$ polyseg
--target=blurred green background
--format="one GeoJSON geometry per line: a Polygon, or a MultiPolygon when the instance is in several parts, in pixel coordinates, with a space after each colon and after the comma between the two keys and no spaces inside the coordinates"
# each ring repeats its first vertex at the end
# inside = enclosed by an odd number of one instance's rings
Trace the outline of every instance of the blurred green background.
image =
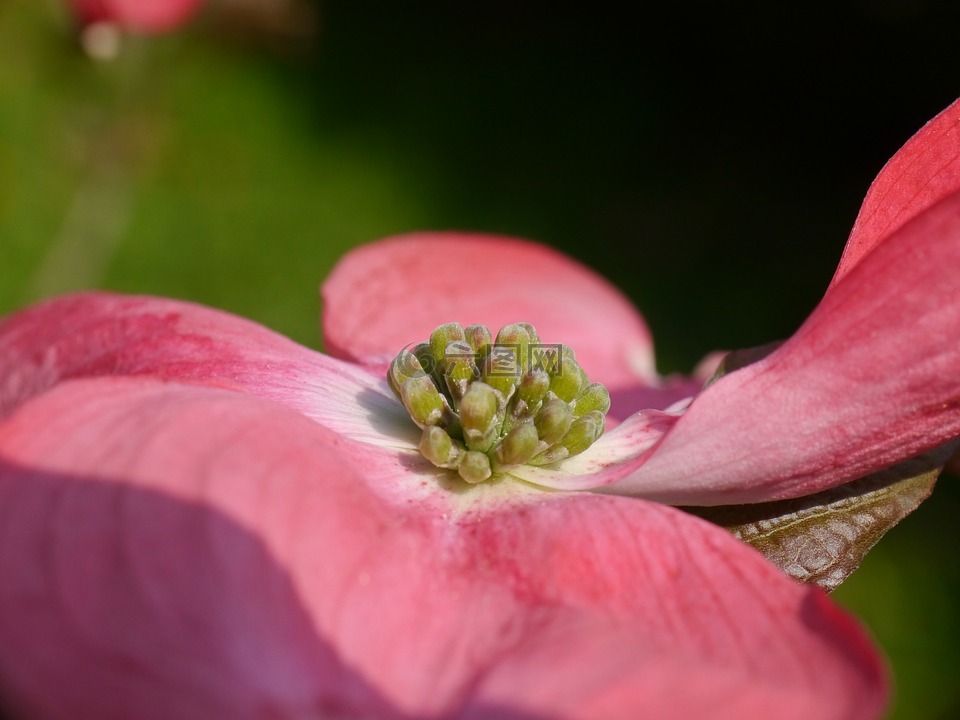
{"type": "MultiPolygon", "coordinates": [[[[181,33],[149,38],[126,37],[113,61],[93,60],[83,52],[64,6],[56,0],[4,0],[0,5],[0,315],[57,292],[96,287],[192,299],[253,318],[308,345],[319,346],[317,286],[344,250],[378,237],[416,229],[473,229],[530,237],[560,247],[609,277],[642,308],[655,333],[661,372],[686,371],[711,349],[751,346],[789,335],[815,305],[831,276],[864,192],[884,162],[918,127],[960,94],[956,41],[960,4],[897,0],[791,5],[728,3],[643,8],[642,23],[610,10],[536,5],[524,2],[379,4],[363,1],[215,0],[181,33]]],[[[960,494],[948,476],[928,503],[891,533],[834,597],[864,619],[888,654],[898,684],[894,719],[960,718],[960,566],[954,554],[960,494]]]]}

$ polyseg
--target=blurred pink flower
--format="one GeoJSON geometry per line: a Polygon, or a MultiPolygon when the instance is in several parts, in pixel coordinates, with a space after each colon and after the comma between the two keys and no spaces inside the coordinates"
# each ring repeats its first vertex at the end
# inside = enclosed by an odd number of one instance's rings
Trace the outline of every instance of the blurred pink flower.
{"type": "Polygon", "coordinates": [[[207,308],[170,300],[91,294],[56,299],[0,322],[0,682],[0,704],[26,718],[587,718],[876,718],[886,705],[886,673],[864,633],[818,589],[797,584],[721,529],[657,502],[739,502],[812,492],[873,471],[960,435],[960,298],[952,272],[960,258],[960,105],[954,104],[919,133],[886,167],[869,192],[833,284],[807,323],[776,352],[669,409],[680,383],[666,388],[654,372],[649,334],[635,310],[599,276],[557,253],[531,243],[479,236],[421,235],[378,242],[347,255],[325,285],[325,340],[338,359],[312,352],[250,322],[207,308]],[[573,345],[583,366],[620,398],[623,421],[583,454],[522,478],[466,487],[416,453],[417,431],[382,379],[386,357],[450,319],[496,326],[519,320],[534,322],[544,340],[573,345]],[[626,407],[643,395],[655,408],[626,407]],[[574,491],[595,488],[632,497],[574,491]]]}
{"type": "Polygon", "coordinates": [[[196,13],[203,0],[68,0],[77,16],[83,24],[106,22],[114,23],[127,30],[142,33],[158,33],[172,30],[186,23],[196,13]]]}

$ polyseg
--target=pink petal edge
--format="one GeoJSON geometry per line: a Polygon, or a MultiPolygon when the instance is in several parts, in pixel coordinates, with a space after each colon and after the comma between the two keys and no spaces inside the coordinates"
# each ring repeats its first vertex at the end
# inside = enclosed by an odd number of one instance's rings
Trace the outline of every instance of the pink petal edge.
{"type": "Polygon", "coordinates": [[[960,189],[960,100],[957,100],[931,120],[920,130],[888,161],[870,187],[854,225],[831,284],[835,285],[877,245],[891,235],[904,224],[941,200],[960,189]]]}
{"type": "Polygon", "coordinates": [[[157,298],[100,293],[84,293],[50,300],[0,320],[0,419],[24,401],[67,379],[94,376],[149,375],[165,379],[218,386],[281,402],[318,422],[364,442],[412,449],[420,436],[382,377],[375,377],[363,369],[310,350],[249,320],[196,304],[157,298]]]}
{"type": "Polygon", "coordinates": [[[875,248],[829,290],[818,307],[794,336],[767,358],[722,378],[697,397],[638,472],[603,489],[675,504],[731,504],[806,495],[867,474],[940,445],[960,435],[960,343],[960,295],[957,291],[956,268],[960,266],[960,191],[911,220],[875,248]]]}
{"type": "Polygon", "coordinates": [[[55,720],[79,717],[198,720],[211,717],[396,716],[614,718],[629,716],[663,717],[876,719],[886,702],[885,671],[863,631],[819,591],[790,581],[753,551],[716,527],[673,509],[634,499],[578,494],[525,492],[516,483],[483,488],[469,507],[452,492],[422,496],[429,475],[397,464],[388,451],[363,449],[278,404],[216,389],[128,378],[103,378],[65,383],[19,407],[0,427],[0,683],[11,706],[55,720]],[[410,492],[383,496],[384,482],[410,492]]]}
{"type": "Polygon", "coordinates": [[[459,233],[418,233],[381,240],[359,247],[343,257],[322,286],[324,339],[329,353],[385,371],[390,360],[406,345],[426,340],[437,325],[450,322],[487,324],[495,334],[503,325],[519,322],[532,322],[544,342],[570,345],[592,380],[605,383],[611,390],[657,384],[650,332],[632,304],[607,281],[583,265],[545,246],[512,238],[459,233]]]}

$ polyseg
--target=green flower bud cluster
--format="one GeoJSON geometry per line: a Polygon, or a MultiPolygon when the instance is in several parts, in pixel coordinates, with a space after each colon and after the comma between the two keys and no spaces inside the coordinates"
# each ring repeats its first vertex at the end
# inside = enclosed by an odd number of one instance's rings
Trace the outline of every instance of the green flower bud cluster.
{"type": "Polygon", "coordinates": [[[468,483],[479,483],[522,464],[548,465],[585,451],[602,434],[611,396],[603,385],[590,382],[569,346],[541,344],[535,328],[528,323],[507,325],[493,339],[490,330],[482,325],[463,326],[451,322],[435,329],[427,342],[402,350],[392,363],[387,374],[389,384],[414,421],[423,431],[419,451],[437,467],[455,470],[468,483]]]}

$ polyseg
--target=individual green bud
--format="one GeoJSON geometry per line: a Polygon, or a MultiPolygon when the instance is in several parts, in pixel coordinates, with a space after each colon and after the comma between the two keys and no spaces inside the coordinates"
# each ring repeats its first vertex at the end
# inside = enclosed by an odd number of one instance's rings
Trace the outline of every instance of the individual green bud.
{"type": "Polygon", "coordinates": [[[604,426],[604,418],[602,414],[596,411],[592,411],[581,417],[576,418],[560,442],[528,460],[528,464],[537,466],[550,464],[581,453],[593,444],[602,434],[604,426]]]}
{"type": "Polygon", "coordinates": [[[453,341],[447,345],[444,364],[444,383],[448,389],[455,407],[459,404],[468,387],[480,375],[474,360],[474,351],[466,341],[453,341]]]}
{"type": "Polygon", "coordinates": [[[469,449],[486,452],[497,438],[499,427],[502,420],[501,414],[501,401],[497,392],[491,387],[481,382],[473,382],[465,393],[460,403],[460,419],[464,439],[469,449]]]}
{"type": "Polygon", "coordinates": [[[469,451],[462,454],[458,467],[458,471],[462,479],[471,484],[476,484],[486,480],[492,475],[492,471],[490,461],[487,455],[481,452],[473,451],[469,451]]]}
{"type": "Polygon", "coordinates": [[[583,391],[583,389],[587,388],[590,384],[589,378],[583,367],[578,364],[578,368],[580,376],[581,394],[583,391]]]}
{"type": "Polygon", "coordinates": [[[429,344],[430,350],[436,367],[441,374],[443,370],[447,346],[452,342],[464,340],[464,332],[462,326],[458,323],[448,323],[439,326],[431,333],[429,344]]]}
{"type": "Polygon", "coordinates": [[[567,403],[554,396],[546,401],[534,420],[535,426],[540,440],[551,446],[561,440],[569,430],[574,419],[573,412],[567,403]]]}
{"type": "Polygon", "coordinates": [[[414,347],[412,351],[420,363],[425,373],[433,375],[436,379],[440,379],[437,371],[437,364],[433,357],[430,347],[428,343],[420,343],[414,347]]]}
{"type": "Polygon", "coordinates": [[[423,374],[423,376],[406,378],[401,387],[401,399],[408,412],[415,423],[422,428],[427,426],[439,424],[443,417],[446,404],[430,377],[423,374]]]}
{"type": "Polygon", "coordinates": [[[568,456],[578,455],[592,445],[603,433],[605,422],[603,414],[597,411],[591,411],[575,420],[559,444],[568,450],[568,456]]]}
{"type": "Polygon", "coordinates": [[[604,385],[598,383],[594,383],[587,386],[576,399],[573,407],[575,416],[581,416],[592,411],[597,411],[604,415],[609,411],[611,404],[611,400],[609,392],[604,385]]]}
{"type": "Polygon", "coordinates": [[[519,322],[521,323],[516,323],[516,325],[523,328],[527,332],[530,343],[535,344],[539,344],[540,340],[539,336],[534,326],[530,323],[524,322],[519,322]]]}
{"type": "Polygon", "coordinates": [[[464,328],[465,341],[470,345],[474,352],[478,357],[484,354],[489,346],[492,344],[492,338],[491,331],[485,325],[471,325],[464,328]]]}
{"type": "Polygon", "coordinates": [[[538,356],[538,366],[545,370],[552,376],[558,373],[564,363],[571,362],[576,364],[576,357],[574,351],[569,346],[560,344],[561,345],[542,345],[542,351],[538,356]]]}
{"type": "Polygon", "coordinates": [[[429,426],[424,429],[419,446],[422,455],[433,464],[438,467],[456,469],[462,452],[460,448],[444,430],[437,426],[429,426]]]}
{"type": "Polygon", "coordinates": [[[487,348],[486,353],[481,362],[481,377],[482,381],[497,390],[503,397],[505,401],[509,401],[515,392],[520,379],[518,347],[512,346],[502,346],[492,345],[487,348]]]}
{"type": "Polygon", "coordinates": [[[498,391],[505,401],[513,397],[517,386],[517,377],[510,375],[483,375],[483,382],[498,391]]]}
{"type": "Polygon", "coordinates": [[[407,350],[402,350],[391,363],[387,375],[388,383],[398,398],[402,399],[401,394],[401,389],[404,381],[410,378],[427,375],[415,354],[407,350]]]}
{"type": "Polygon", "coordinates": [[[522,377],[517,390],[518,397],[526,403],[528,407],[534,408],[540,404],[550,387],[550,377],[543,369],[532,369],[522,377]]]}
{"type": "Polygon", "coordinates": [[[513,349],[517,365],[516,370],[516,376],[522,376],[529,368],[529,354],[530,338],[526,329],[518,324],[504,326],[498,333],[495,342],[495,348],[509,348],[513,349]]]}
{"type": "Polygon", "coordinates": [[[522,423],[532,418],[539,411],[542,401],[549,389],[550,378],[543,370],[531,369],[521,379],[517,387],[517,391],[507,406],[507,410],[503,428],[503,432],[507,432],[522,423]]]}
{"type": "Polygon", "coordinates": [[[497,465],[507,467],[524,463],[536,454],[540,446],[540,440],[536,428],[532,422],[526,422],[514,428],[503,438],[494,451],[494,455],[497,465]]]}
{"type": "Polygon", "coordinates": [[[581,388],[581,373],[579,365],[571,358],[563,357],[560,363],[556,365],[551,375],[550,390],[563,401],[570,402],[579,395],[581,388]]]}

